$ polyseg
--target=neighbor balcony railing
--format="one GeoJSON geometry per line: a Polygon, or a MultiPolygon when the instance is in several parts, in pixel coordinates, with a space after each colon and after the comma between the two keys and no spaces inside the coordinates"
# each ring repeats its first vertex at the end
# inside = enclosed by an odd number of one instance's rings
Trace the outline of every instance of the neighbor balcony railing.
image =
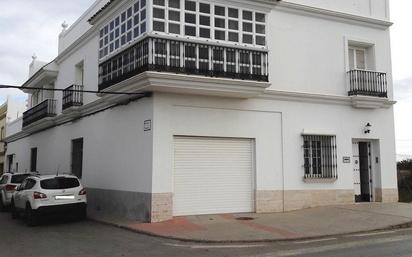
{"type": "Polygon", "coordinates": [[[62,105],[62,109],[64,110],[75,106],[82,106],[83,104],[83,86],[81,85],[71,85],[63,91],[62,105]]]}
{"type": "Polygon", "coordinates": [[[40,103],[23,113],[23,127],[25,127],[35,122],[47,117],[54,117],[56,114],[56,100],[54,99],[47,99],[40,103]]]}
{"type": "Polygon", "coordinates": [[[348,94],[349,96],[360,95],[368,96],[383,97],[388,98],[387,91],[387,74],[382,72],[369,71],[365,70],[350,70],[348,74],[350,86],[350,90],[348,94]]]}
{"type": "Polygon", "coordinates": [[[142,40],[116,55],[103,62],[99,65],[99,90],[102,90],[129,78],[146,71],[153,71],[185,74],[236,79],[268,82],[268,52],[263,50],[238,48],[234,47],[221,46],[203,43],[197,43],[149,37],[142,40]]]}

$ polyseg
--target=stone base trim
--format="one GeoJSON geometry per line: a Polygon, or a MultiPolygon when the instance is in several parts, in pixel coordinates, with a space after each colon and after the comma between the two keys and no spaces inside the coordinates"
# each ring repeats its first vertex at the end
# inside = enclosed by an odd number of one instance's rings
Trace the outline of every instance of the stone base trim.
{"type": "Polygon", "coordinates": [[[399,196],[398,189],[388,189],[376,188],[375,191],[375,200],[376,202],[391,203],[398,202],[399,200],[399,196]]]}
{"type": "Polygon", "coordinates": [[[154,223],[156,222],[160,222],[172,219],[173,217],[173,194],[171,193],[154,193],[152,194],[151,207],[151,217],[150,222],[154,223]]]}
{"type": "Polygon", "coordinates": [[[146,222],[150,220],[151,193],[134,192],[115,190],[92,188],[86,188],[87,192],[88,208],[89,212],[99,215],[127,218],[128,219],[146,222]]]}
{"type": "Polygon", "coordinates": [[[286,190],[284,198],[284,211],[290,211],[308,208],[323,206],[331,205],[350,204],[354,203],[354,190],[286,190]]]}
{"type": "Polygon", "coordinates": [[[284,192],[280,191],[260,190],[256,190],[256,213],[263,213],[282,212],[283,210],[283,193],[284,192]]]}

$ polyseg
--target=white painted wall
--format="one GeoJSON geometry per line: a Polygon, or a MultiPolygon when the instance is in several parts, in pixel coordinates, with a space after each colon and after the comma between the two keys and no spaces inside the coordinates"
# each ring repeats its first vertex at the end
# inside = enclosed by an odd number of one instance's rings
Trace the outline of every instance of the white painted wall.
{"type": "Polygon", "coordinates": [[[19,118],[14,120],[6,124],[6,137],[7,137],[21,131],[22,129],[22,117],[19,118]]]}
{"type": "Polygon", "coordinates": [[[372,17],[378,19],[389,19],[389,0],[284,0],[282,1],[293,3],[330,10],[340,12],[369,17],[372,17]]]}
{"type": "Polygon", "coordinates": [[[343,156],[352,156],[352,139],[379,139],[381,159],[379,165],[382,172],[382,188],[397,188],[395,160],[394,130],[392,109],[368,110],[359,110],[347,105],[255,99],[241,100],[209,97],[156,94],[154,115],[155,119],[153,169],[153,191],[157,193],[162,192],[173,192],[173,147],[172,140],[174,135],[256,138],[256,156],[257,190],[281,190],[284,184],[285,190],[320,189],[353,189],[353,164],[343,164],[343,156]],[[304,130],[314,133],[335,134],[337,139],[337,155],[339,179],[334,183],[310,184],[303,182],[303,140],[301,135],[304,130]],[[367,135],[362,131],[367,122],[373,124],[372,133],[367,135]]]}
{"type": "MultiPolygon", "coordinates": [[[[76,65],[83,61],[84,63],[84,90],[98,91],[98,38],[96,34],[80,48],[72,54],[70,55],[59,64],[59,73],[57,79],[55,83],[55,88],[64,89],[76,83],[76,65]]],[[[88,93],[83,95],[83,101],[85,105],[99,99],[99,98],[96,94],[88,93]]],[[[62,108],[62,92],[55,91],[55,99],[57,99],[57,112],[60,113],[62,108]]]]}
{"type": "Polygon", "coordinates": [[[96,0],[79,18],[78,20],[73,23],[70,27],[59,35],[59,41],[58,54],[62,53],[67,47],[74,43],[77,39],[91,28],[91,26],[88,22],[88,19],[91,17],[106,4],[110,0],[96,0]]]}
{"type": "Polygon", "coordinates": [[[389,31],[357,24],[351,24],[315,17],[281,11],[276,8],[269,15],[268,37],[269,53],[269,77],[272,84],[271,89],[336,95],[347,95],[346,71],[348,71],[347,42],[351,40],[374,44],[376,70],[388,73],[389,98],[393,96],[391,70],[390,36],[389,31]]]}
{"type": "Polygon", "coordinates": [[[93,115],[74,122],[69,123],[41,132],[8,144],[7,154],[15,154],[15,162],[19,162],[19,171],[30,170],[30,150],[33,146],[38,148],[38,171],[42,173],[55,173],[59,166],[61,172],[70,172],[71,140],[82,137],[84,138],[83,161],[83,182],[87,187],[119,190],[137,192],[151,192],[152,131],[144,132],[143,126],[144,120],[152,119],[152,98],[146,98],[138,101],[93,115]]]}

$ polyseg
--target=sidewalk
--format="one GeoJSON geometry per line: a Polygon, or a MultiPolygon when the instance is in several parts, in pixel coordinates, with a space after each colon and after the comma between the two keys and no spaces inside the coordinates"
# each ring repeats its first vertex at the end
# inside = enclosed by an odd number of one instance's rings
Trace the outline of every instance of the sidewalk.
{"type": "Polygon", "coordinates": [[[169,221],[151,224],[145,223],[138,223],[128,220],[120,219],[93,214],[89,215],[91,219],[146,234],[168,238],[190,241],[215,242],[251,242],[285,240],[301,239],[379,230],[412,225],[412,204],[396,203],[384,204],[378,203],[320,207],[284,213],[264,214],[229,214],[177,217],[169,221]]]}

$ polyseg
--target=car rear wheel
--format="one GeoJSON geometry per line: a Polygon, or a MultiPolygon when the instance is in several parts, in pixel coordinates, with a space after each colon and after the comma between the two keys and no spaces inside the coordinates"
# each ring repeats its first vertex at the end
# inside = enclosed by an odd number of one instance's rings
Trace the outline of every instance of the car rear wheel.
{"type": "Polygon", "coordinates": [[[14,204],[14,202],[12,199],[11,206],[11,213],[12,219],[17,219],[19,215],[18,214],[17,210],[14,204]]]}
{"type": "Polygon", "coordinates": [[[25,216],[26,222],[28,226],[36,226],[38,223],[38,218],[36,213],[34,212],[29,204],[27,204],[25,211],[25,216]]]}
{"type": "Polygon", "coordinates": [[[5,209],[5,205],[3,201],[3,197],[4,196],[0,195],[0,212],[4,212],[6,208],[5,209]]]}

